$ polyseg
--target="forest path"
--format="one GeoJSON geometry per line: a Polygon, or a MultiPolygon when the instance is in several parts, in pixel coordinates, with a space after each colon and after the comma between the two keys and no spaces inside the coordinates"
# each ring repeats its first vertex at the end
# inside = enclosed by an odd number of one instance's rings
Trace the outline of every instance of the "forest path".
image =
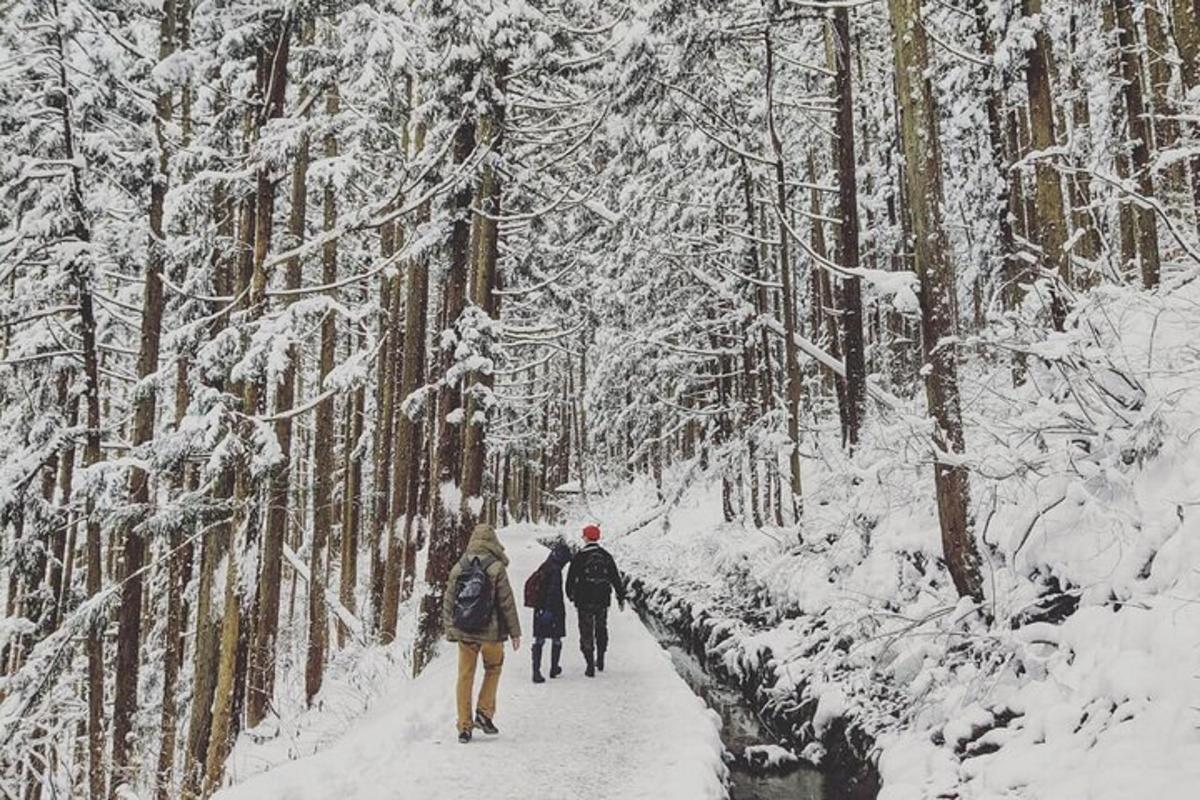
{"type": "MultiPolygon", "coordinates": [[[[573,611],[569,607],[568,636],[564,643],[562,677],[537,686],[531,682],[530,652],[531,612],[522,608],[523,640],[518,653],[507,646],[495,721],[502,733],[491,738],[478,731],[469,746],[457,743],[454,718],[455,647],[446,643],[421,677],[397,684],[339,740],[320,753],[278,766],[216,795],[221,800],[549,800],[713,800],[725,797],[721,774],[719,720],[676,674],[668,656],[630,608],[621,614],[614,605],[609,617],[611,645],[605,671],[592,680],[584,676],[573,611]]],[[[519,600],[524,579],[542,563],[547,551],[536,539],[560,532],[556,529],[523,527],[500,530],[511,560],[509,575],[519,600]]]]}

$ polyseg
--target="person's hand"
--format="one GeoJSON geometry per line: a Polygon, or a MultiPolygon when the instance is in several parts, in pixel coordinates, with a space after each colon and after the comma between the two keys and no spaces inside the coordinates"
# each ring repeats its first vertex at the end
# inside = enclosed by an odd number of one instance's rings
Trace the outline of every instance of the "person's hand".
{"type": "Polygon", "coordinates": [[[512,648],[514,652],[519,650],[521,641],[520,637],[512,637],[512,648]]]}

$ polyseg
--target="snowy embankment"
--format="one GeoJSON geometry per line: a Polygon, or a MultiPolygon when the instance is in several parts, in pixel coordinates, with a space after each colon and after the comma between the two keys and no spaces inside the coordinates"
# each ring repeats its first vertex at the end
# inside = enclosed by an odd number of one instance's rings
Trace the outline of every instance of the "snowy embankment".
{"type": "MultiPolygon", "coordinates": [[[[1084,300],[1078,327],[1033,346],[1025,384],[1013,389],[1007,356],[979,373],[963,375],[974,506],[988,598],[980,605],[958,600],[942,565],[928,454],[921,451],[919,397],[907,418],[876,414],[868,442],[851,463],[826,440],[806,441],[804,544],[797,544],[796,530],[721,523],[720,482],[698,483],[683,493],[671,512],[629,534],[660,501],[652,485],[635,483],[577,510],[579,518],[599,518],[614,535],[613,550],[659,614],[699,635],[722,673],[758,690],[767,711],[791,722],[787,744],[811,758],[844,757],[847,730],[859,746],[873,739],[885,800],[1019,798],[1066,800],[1194,800],[1200,785],[1200,432],[1200,291],[1194,285],[1165,298],[1121,290],[1096,291],[1084,300]]],[[[672,499],[686,469],[668,475],[665,495],[672,499]]]]}
{"type": "MultiPolygon", "coordinates": [[[[669,658],[631,610],[619,614],[614,606],[610,615],[611,643],[607,669],[593,680],[584,677],[572,619],[564,645],[563,676],[538,686],[530,681],[529,638],[518,652],[507,649],[495,721],[502,734],[492,738],[479,733],[470,745],[457,744],[454,718],[455,648],[445,644],[431,665],[415,680],[393,675],[384,694],[344,734],[314,755],[280,764],[216,795],[219,800],[362,800],[406,798],[438,800],[484,797],[494,800],[557,800],[576,797],[598,800],[721,800],[725,795],[719,720],[674,672],[669,658]]],[[[547,554],[535,537],[556,531],[525,527],[500,531],[513,562],[509,570],[516,591],[547,554]]],[[[239,753],[240,763],[251,768],[256,757],[252,746],[239,753]]]]}

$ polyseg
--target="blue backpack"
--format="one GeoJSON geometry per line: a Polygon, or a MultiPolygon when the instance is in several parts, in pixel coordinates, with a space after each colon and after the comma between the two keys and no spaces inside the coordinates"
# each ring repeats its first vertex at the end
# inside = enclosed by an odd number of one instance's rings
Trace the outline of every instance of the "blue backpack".
{"type": "Polygon", "coordinates": [[[461,561],[462,567],[456,584],[453,612],[454,626],[462,631],[470,633],[482,631],[489,625],[493,616],[494,602],[494,588],[491,577],[486,573],[495,558],[474,556],[469,559],[465,555],[461,561]]]}

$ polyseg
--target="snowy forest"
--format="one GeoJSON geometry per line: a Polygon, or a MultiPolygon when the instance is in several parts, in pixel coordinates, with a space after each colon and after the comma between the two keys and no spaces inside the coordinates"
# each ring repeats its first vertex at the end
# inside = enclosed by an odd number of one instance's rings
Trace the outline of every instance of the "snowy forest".
{"type": "MultiPolygon", "coordinates": [[[[476,523],[578,537],[577,520],[599,521],[641,611],[682,632],[776,725],[780,744],[810,763],[871,763],[884,798],[1191,798],[1200,782],[1200,98],[1200,3],[1195,0],[0,0],[0,798],[208,798],[275,762],[301,758],[328,743],[331,706],[346,725],[392,682],[415,681],[438,657],[446,579],[476,523]],[[297,736],[326,725],[317,745],[297,736]]],[[[382,796],[442,800],[418,789],[382,796]]]]}

